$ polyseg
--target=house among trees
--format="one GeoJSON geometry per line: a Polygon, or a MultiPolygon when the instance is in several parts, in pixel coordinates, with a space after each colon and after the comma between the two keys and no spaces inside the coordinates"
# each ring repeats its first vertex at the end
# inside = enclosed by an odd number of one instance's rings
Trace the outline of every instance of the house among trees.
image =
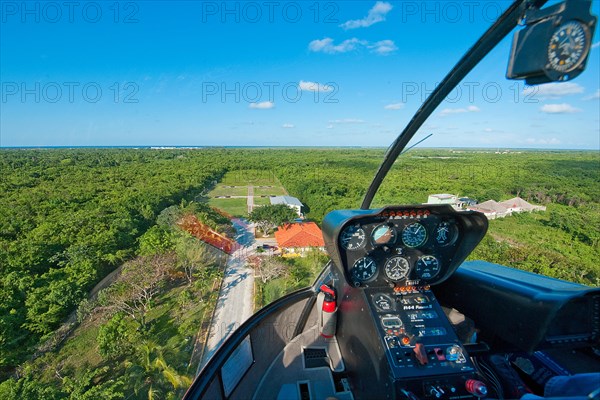
{"type": "Polygon", "coordinates": [[[469,210],[481,212],[489,219],[503,218],[507,216],[510,216],[514,213],[538,211],[545,211],[547,207],[543,206],[532,205],[518,196],[512,199],[500,202],[493,200],[489,200],[478,204],[477,200],[466,197],[460,197],[450,194],[433,194],[428,196],[428,200],[426,204],[450,204],[457,210],[469,210]]]}
{"type": "Polygon", "coordinates": [[[494,200],[489,200],[482,203],[472,206],[470,206],[466,209],[473,211],[477,211],[483,213],[489,220],[499,218],[503,218],[512,215],[512,212],[508,210],[508,208],[494,200]]]}
{"type": "Polygon", "coordinates": [[[287,224],[278,228],[278,229],[275,233],[275,238],[281,250],[283,256],[298,255],[303,256],[309,249],[317,248],[324,251],[324,242],[321,230],[314,222],[287,224]]]}
{"type": "Polygon", "coordinates": [[[512,213],[539,211],[545,211],[547,207],[543,206],[532,205],[519,197],[514,198],[509,200],[498,202],[491,200],[472,206],[467,207],[468,210],[478,211],[481,212],[489,219],[501,218],[512,215],[512,213]]]}
{"type": "Polygon", "coordinates": [[[290,196],[285,195],[283,196],[274,196],[270,197],[270,201],[271,205],[283,204],[295,210],[299,217],[303,217],[302,210],[303,205],[298,198],[290,196]]]}
{"type": "Polygon", "coordinates": [[[542,211],[546,211],[546,207],[544,206],[533,205],[519,197],[514,198],[499,203],[504,206],[511,212],[521,212],[542,211]]]}

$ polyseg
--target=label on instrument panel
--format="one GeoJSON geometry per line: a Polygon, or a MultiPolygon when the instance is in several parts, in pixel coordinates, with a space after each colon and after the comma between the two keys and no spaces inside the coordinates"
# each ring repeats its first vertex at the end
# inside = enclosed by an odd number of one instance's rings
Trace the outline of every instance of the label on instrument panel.
{"type": "Polygon", "coordinates": [[[433,308],[431,304],[427,305],[417,305],[403,306],[403,310],[405,311],[412,310],[426,310],[431,309],[433,308]]]}

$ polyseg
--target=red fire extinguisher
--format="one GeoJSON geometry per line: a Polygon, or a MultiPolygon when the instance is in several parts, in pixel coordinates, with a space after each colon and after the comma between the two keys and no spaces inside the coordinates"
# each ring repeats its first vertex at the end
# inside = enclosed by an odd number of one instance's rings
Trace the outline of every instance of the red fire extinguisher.
{"type": "Polygon", "coordinates": [[[323,284],[320,288],[320,292],[318,296],[318,302],[320,303],[321,313],[319,324],[319,330],[321,335],[326,338],[331,338],[335,335],[337,322],[337,313],[336,294],[335,289],[327,285],[323,284]]]}

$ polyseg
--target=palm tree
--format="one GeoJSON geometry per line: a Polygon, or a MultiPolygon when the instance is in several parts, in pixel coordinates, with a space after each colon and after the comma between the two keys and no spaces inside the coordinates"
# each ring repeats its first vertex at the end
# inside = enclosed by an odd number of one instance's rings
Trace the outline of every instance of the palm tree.
{"type": "Polygon", "coordinates": [[[188,388],[191,384],[191,379],[184,375],[179,374],[174,368],[168,365],[164,357],[163,349],[157,343],[146,340],[136,349],[136,357],[135,362],[127,362],[126,367],[136,395],[149,400],[153,400],[161,398],[170,399],[174,399],[180,389],[188,388]]]}

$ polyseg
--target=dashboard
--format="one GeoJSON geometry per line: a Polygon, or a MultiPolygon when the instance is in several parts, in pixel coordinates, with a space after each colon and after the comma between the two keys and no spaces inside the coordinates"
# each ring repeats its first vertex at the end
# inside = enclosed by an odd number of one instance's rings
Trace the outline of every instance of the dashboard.
{"type": "Polygon", "coordinates": [[[327,215],[323,223],[323,232],[326,246],[335,264],[342,269],[348,283],[356,287],[408,287],[437,284],[448,278],[483,237],[487,229],[487,219],[481,213],[457,211],[448,205],[420,205],[416,206],[392,206],[377,210],[347,210],[335,211],[327,215]]]}
{"type": "MultiPolygon", "coordinates": [[[[449,205],[415,205],[411,206],[391,206],[373,210],[335,210],[325,216],[322,227],[325,245],[334,265],[334,275],[343,285],[338,289],[342,294],[346,318],[340,320],[338,326],[338,338],[343,349],[352,345],[349,340],[357,340],[362,343],[371,343],[372,352],[381,352],[379,359],[386,358],[384,376],[390,377],[398,398],[412,398],[405,393],[415,394],[420,398],[471,398],[480,397],[478,390],[485,391],[473,364],[435,296],[431,287],[447,280],[481,240],[487,231],[487,218],[479,212],[458,211],[449,205]]],[[[370,373],[362,358],[351,352],[344,355],[350,366],[355,364],[360,376],[370,373]]]]}

